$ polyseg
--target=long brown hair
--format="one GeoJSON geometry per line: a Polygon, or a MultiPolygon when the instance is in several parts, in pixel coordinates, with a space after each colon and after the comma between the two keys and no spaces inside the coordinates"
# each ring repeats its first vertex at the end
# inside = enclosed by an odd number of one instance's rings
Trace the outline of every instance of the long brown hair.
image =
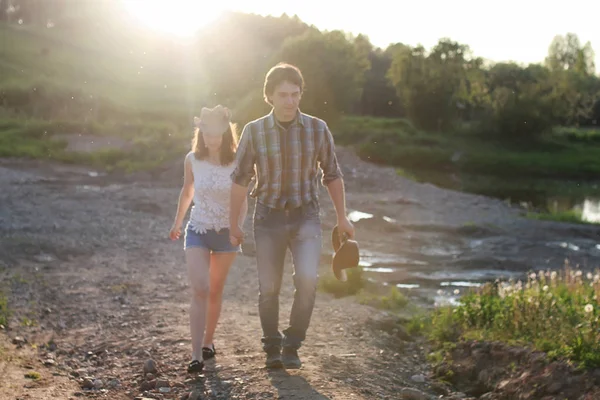
{"type": "MultiPolygon", "coordinates": [[[[235,123],[230,123],[229,128],[223,135],[220,151],[220,164],[224,166],[230,164],[234,161],[238,143],[237,127],[235,123]]],[[[208,150],[205,144],[202,133],[198,127],[195,127],[194,136],[192,142],[192,151],[194,152],[196,160],[202,160],[208,157],[208,150]]]]}

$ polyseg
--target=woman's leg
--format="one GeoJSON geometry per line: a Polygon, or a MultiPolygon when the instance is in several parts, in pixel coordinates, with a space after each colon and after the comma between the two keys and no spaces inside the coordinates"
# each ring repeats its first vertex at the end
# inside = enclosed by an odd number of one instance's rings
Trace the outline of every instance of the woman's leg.
{"type": "Polygon", "coordinates": [[[191,339],[192,343],[192,360],[202,360],[202,346],[206,323],[206,315],[208,299],[210,287],[209,273],[210,253],[208,249],[196,247],[190,247],[185,250],[186,254],[186,261],[189,281],[192,291],[191,305],[189,310],[191,339]]]}
{"type": "Polygon", "coordinates": [[[210,289],[208,305],[208,309],[206,327],[206,332],[204,338],[204,346],[209,347],[213,342],[213,338],[219,318],[221,310],[223,291],[230,268],[236,256],[235,252],[229,253],[212,253],[210,259],[210,289]]]}

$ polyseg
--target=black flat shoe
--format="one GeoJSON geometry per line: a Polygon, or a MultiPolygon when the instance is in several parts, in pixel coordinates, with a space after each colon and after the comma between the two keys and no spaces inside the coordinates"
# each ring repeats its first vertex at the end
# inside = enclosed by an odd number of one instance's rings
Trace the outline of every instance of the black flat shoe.
{"type": "Polygon", "coordinates": [[[187,372],[190,373],[197,373],[202,371],[204,367],[204,361],[194,360],[190,362],[187,368],[187,372]]]}
{"type": "Polygon", "coordinates": [[[211,347],[203,347],[202,349],[203,355],[203,359],[206,360],[215,357],[216,353],[216,351],[214,345],[215,344],[211,344],[211,347]]]}

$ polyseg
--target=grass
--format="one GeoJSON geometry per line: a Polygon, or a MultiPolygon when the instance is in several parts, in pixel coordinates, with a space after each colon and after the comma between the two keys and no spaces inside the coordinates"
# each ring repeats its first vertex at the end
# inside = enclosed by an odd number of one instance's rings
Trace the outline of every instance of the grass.
{"type": "Polygon", "coordinates": [[[570,141],[577,142],[600,142],[600,128],[588,128],[566,127],[556,127],[553,132],[555,136],[566,139],[570,141]]]}
{"type": "Polygon", "coordinates": [[[357,293],[357,296],[359,303],[371,306],[380,309],[392,311],[403,310],[408,306],[409,300],[396,286],[391,287],[386,295],[379,295],[362,290],[357,293]]]}
{"type": "Polygon", "coordinates": [[[494,341],[531,346],[537,350],[545,351],[551,359],[566,359],[585,367],[594,368],[600,366],[600,306],[598,300],[600,293],[600,271],[585,274],[580,270],[574,269],[567,265],[562,272],[550,271],[531,272],[526,282],[497,282],[468,293],[461,298],[461,304],[455,308],[443,307],[435,310],[428,318],[418,320],[412,324],[429,335],[439,347],[464,339],[494,341]]]}
{"type": "Polygon", "coordinates": [[[10,314],[8,307],[8,301],[7,297],[4,293],[4,292],[0,290],[0,325],[7,327],[8,321],[10,314]]]}
{"type": "Polygon", "coordinates": [[[0,48],[0,157],[22,157],[88,164],[95,167],[128,171],[150,169],[185,153],[190,144],[192,116],[206,97],[207,86],[201,68],[195,68],[197,53],[188,51],[188,44],[167,43],[158,38],[138,37],[135,33],[105,26],[87,30],[81,35],[74,35],[66,31],[17,26],[1,25],[4,42],[0,48]],[[129,149],[109,149],[91,153],[65,152],[67,141],[54,139],[52,135],[72,133],[117,137],[130,143],[129,149]]]}
{"type": "Polygon", "coordinates": [[[564,211],[560,211],[538,212],[529,212],[526,214],[527,218],[539,220],[543,220],[560,222],[586,224],[595,224],[597,223],[587,221],[582,218],[582,212],[578,210],[568,210],[564,211]]]}
{"type": "Polygon", "coordinates": [[[92,29],[88,29],[76,35],[67,30],[48,29],[20,26],[1,26],[5,45],[0,50],[0,81],[2,89],[46,87],[50,93],[57,89],[82,93],[80,98],[95,99],[105,99],[118,106],[153,112],[170,111],[187,111],[190,106],[206,96],[206,79],[201,69],[192,67],[198,62],[199,53],[189,51],[190,44],[177,44],[147,36],[138,36],[130,29],[112,26],[107,23],[92,29]]]}
{"type": "Polygon", "coordinates": [[[41,379],[41,374],[35,371],[32,371],[25,374],[24,377],[28,379],[34,380],[38,381],[37,380],[41,379]]]}
{"type": "Polygon", "coordinates": [[[382,292],[381,287],[368,284],[363,275],[363,271],[361,267],[346,269],[348,280],[345,282],[338,281],[332,273],[327,274],[319,279],[319,289],[324,292],[329,293],[338,298],[349,296],[356,296],[356,300],[361,304],[367,305],[375,308],[394,312],[406,309],[409,305],[409,300],[398,288],[394,286],[388,289],[386,293],[382,292]]]}
{"type": "Polygon", "coordinates": [[[25,119],[7,119],[0,122],[0,157],[22,157],[40,159],[49,159],[72,163],[79,163],[112,170],[124,170],[128,172],[156,167],[184,152],[190,140],[177,125],[165,123],[126,123],[115,122],[103,124],[72,121],[68,122],[25,119]],[[78,133],[105,136],[114,136],[124,139],[131,144],[131,149],[126,150],[118,148],[103,149],[90,153],[79,153],[66,151],[67,142],[63,140],[57,140],[52,137],[56,134],[76,134],[78,133]]]}
{"type": "Polygon", "coordinates": [[[320,278],[319,281],[318,286],[321,291],[332,294],[337,298],[354,295],[360,292],[365,286],[365,281],[363,278],[363,271],[361,267],[354,268],[351,268],[346,270],[348,280],[346,282],[342,282],[336,279],[333,273],[329,273],[320,278]]]}
{"type": "Polygon", "coordinates": [[[350,116],[343,118],[335,133],[337,143],[355,146],[362,158],[378,163],[393,165],[400,168],[407,173],[414,173],[418,171],[449,172],[457,174],[473,174],[507,178],[514,176],[534,178],[586,179],[596,179],[600,172],[600,130],[573,128],[557,128],[553,134],[534,142],[518,145],[489,138],[482,132],[478,134],[454,132],[434,133],[418,131],[408,120],[398,119],[350,116]]]}

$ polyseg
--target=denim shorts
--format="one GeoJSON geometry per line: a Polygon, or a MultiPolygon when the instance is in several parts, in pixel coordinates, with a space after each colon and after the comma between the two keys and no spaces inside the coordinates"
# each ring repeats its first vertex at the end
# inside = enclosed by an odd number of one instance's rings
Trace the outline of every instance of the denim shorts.
{"type": "Polygon", "coordinates": [[[188,223],[185,232],[184,249],[195,247],[203,248],[209,250],[213,253],[222,253],[241,252],[241,246],[233,246],[230,241],[229,229],[225,228],[218,231],[211,229],[208,230],[204,233],[198,233],[191,229],[188,223]]]}

